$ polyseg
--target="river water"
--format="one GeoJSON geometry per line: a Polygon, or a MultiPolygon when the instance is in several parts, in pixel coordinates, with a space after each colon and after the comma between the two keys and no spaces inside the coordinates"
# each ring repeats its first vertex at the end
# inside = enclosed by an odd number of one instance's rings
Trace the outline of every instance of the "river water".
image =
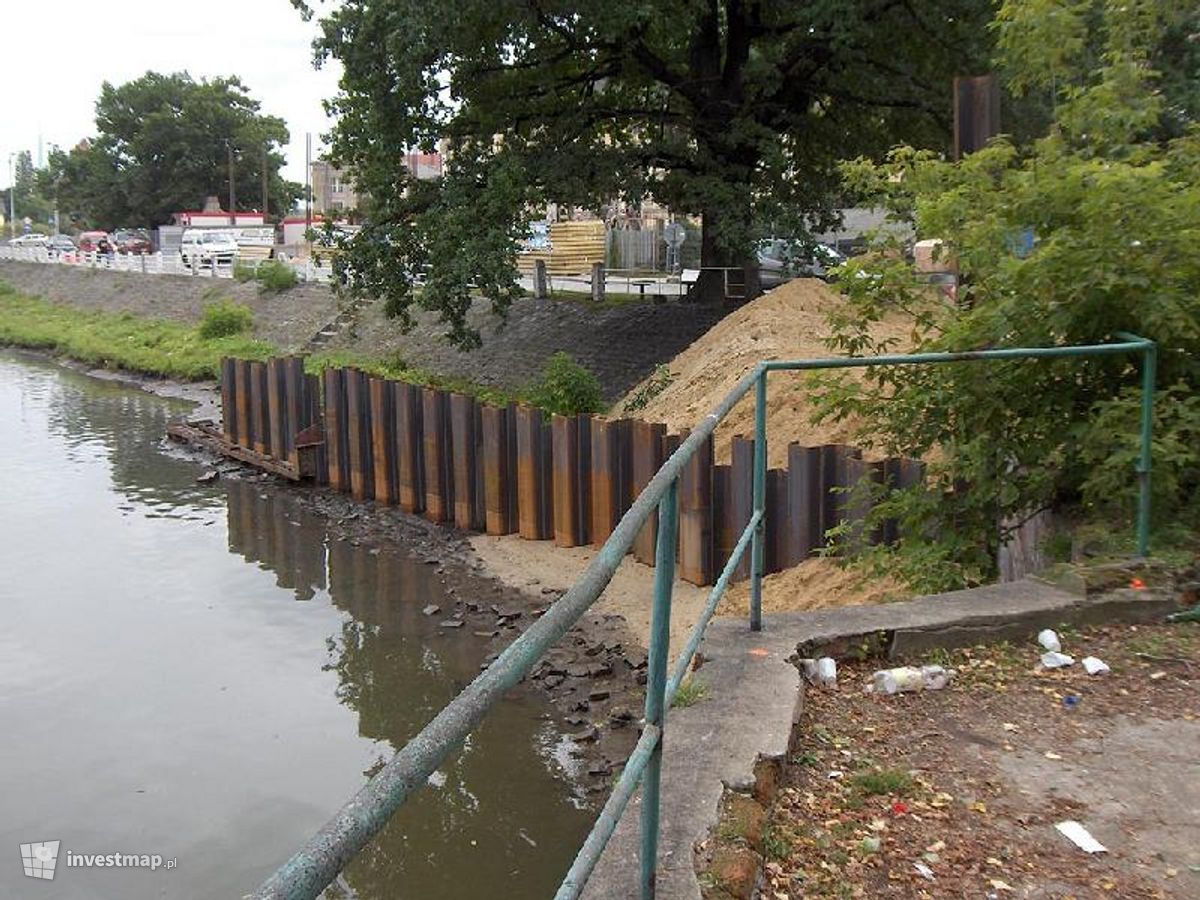
{"type": "MultiPolygon", "coordinates": [[[[253,889],[478,672],[486,646],[465,628],[447,634],[420,611],[428,603],[448,604],[430,567],[396,552],[369,550],[339,539],[288,490],[253,481],[195,482],[203,468],[163,446],[164,425],[187,406],[0,349],[0,610],[6,623],[0,630],[0,898],[237,898],[253,889]],[[68,854],[158,854],[175,869],[67,867],[68,854]],[[53,881],[34,881],[23,874],[19,843],[61,841],[53,881]]],[[[500,706],[345,872],[332,897],[465,899],[550,896],[592,820],[576,785],[558,763],[562,740],[543,701],[518,695],[500,706]]]]}

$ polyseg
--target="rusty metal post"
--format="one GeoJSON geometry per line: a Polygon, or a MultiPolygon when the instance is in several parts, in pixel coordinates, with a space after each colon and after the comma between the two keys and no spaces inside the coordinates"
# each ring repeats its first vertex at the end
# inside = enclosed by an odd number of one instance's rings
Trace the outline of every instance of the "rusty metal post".
{"type": "Polygon", "coordinates": [[[786,562],[787,566],[795,566],[807,559],[822,545],[822,519],[823,499],[821,481],[821,453],[819,448],[802,446],[794,442],[788,446],[788,501],[786,515],[791,524],[789,529],[786,562]]]}
{"type": "Polygon", "coordinates": [[[393,504],[397,502],[396,473],[395,418],[392,407],[392,394],[390,382],[373,376],[368,382],[370,413],[373,472],[373,490],[375,501],[386,504],[393,504]]]}
{"type": "MultiPolygon", "coordinates": [[[[750,520],[753,510],[754,442],[739,434],[731,439],[732,461],[730,476],[730,527],[735,539],[741,534],[750,520]]],[[[738,581],[747,579],[750,574],[750,559],[744,555],[734,573],[733,580],[738,581]]]]}
{"type": "Polygon", "coordinates": [[[491,535],[508,535],[517,529],[515,497],[515,481],[510,476],[513,466],[509,450],[510,417],[508,409],[484,405],[481,410],[481,417],[483,444],[485,522],[486,532],[491,535]]]}
{"type": "Polygon", "coordinates": [[[791,542],[790,538],[791,524],[787,514],[789,477],[787,470],[777,469],[769,469],[766,474],[765,493],[764,574],[774,573],[782,570],[788,566],[787,558],[791,542]]]}
{"type": "Polygon", "coordinates": [[[235,393],[236,369],[235,360],[229,357],[223,357],[220,364],[221,376],[220,390],[222,411],[222,428],[223,436],[231,443],[237,444],[237,422],[235,393]]]}
{"type": "Polygon", "coordinates": [[[419,389],[412,385],[404,383],[391,383],[394,399],[397,466],[397,491],[400,508],[409,513],[421,513],[424,509],[424,463],[423,458],[424,442],[422,397],[419,389]]]}
{"type": "Polygon", "coordinates": [[[681,475],[679,498],[679,571],[681,579],[697,585],[711,584],[714,578],[713,463],[713,440],[710,435],[688,462],[681,475]]]}
{"type": "Polygon", "coordinates": [[[299,454],[296,447],[295,436],[313,423],[308,418],[303,401],[303,386],[304,382],[303,361],[300,357],[292,356],[284,359],[284,382],[285,452],[287,460],[292,467],[299,471],[299,454]]]}
{"type": "Polygon", "coordinates": [[[316,482],[323,485],[329,483],[329,461],[328,448],[331,437],[325,426],[324,406],[322,396],[322,379],[316,374],[305,374],[302,380],[303,390],[301,407],[307,411],[306,426],[311,427],[320,424],[321,442],[316,448],[313,464],[316,482]]]}
{"type": "MultiPolygon", "coordinates": [[[[850,518],[850,499],[847,490],[853,484],[849,470],[849,459],[861,458],[861,450],[850,446],[838,444],[829,444],[820,446],[821,462],[822,518],[821,523],[821,547],[829,541],[828,532],[850,518]]],[[[835,545],[841,545],[843,540],[836,540],[835,545]]]]}
{"type": "Polygon", "coordinates": [[[533,540],[544,540],[552,537],[552,518],[550,498],[551,473],[547,471],[544,430],[541,410],[520,404],[516,411],[519,534],[523,538],[533,540]]]}
{"type": "Polygon", "coordinates": [[[253,361],[250,364],[250,412],[252,423],[251,430],[254,450],[261,455],[269,455],[269,425],[267,405],[266,368],[263,362],[253,361]]]}
{"type": "Polygon", "coordinates": [[[446,391],[421,388],[423,412],[425,507],[425,517],[441,524],[450,521],[453,513],[453,479],[449,426],[449,401],[446,391]]]}
{"type": "Polygon", "coordinates": [[[453,393],[449,395],[449,405],[454,491],[453,509],[455,526],[465,530],[480,530],[484,527],[483,499],[479,492],[476,475],[478,462],[477,457],[478,435],[476,427],[476,401],[468,395],[453,393]]]}
{"type": "Polygon", "coordinates": [[[250,431],[251,427],[250,404],[250,365],[248,360],[240,359],[235,361],[234,370],[235,374],[234,385],[234,401],[236,413],[236,426],[239,445],[248,449],[252,449],[253,443],[250,431]]]}
{"type": "Polygon", "coordinates": [[[556,545],[564,547],[575,547],[585,542],[579,528],[581,505],[579,493],[579,452],[580,442],[577,417],[553,415],[551,421],[554,499],[554,538],[556,545]]]}
{"type": "MultiPolygon", "coordinates": [[[[631,426],[632,462],[632,495],[639,494],[662,464],[663,439],[666,434],[666,426],[659,423],[648,423],[636,419],[631,426]]],[[[653,513],[648,518],[633,544],[633,554],[638,561],[648,565],[654,565],[657,531],[657,513],[653,513]]]]}
{"type": "Polygon", "coordinates": [[[712,475],[714,570],[723,571],[739,538],[733,527],[732,470],[731,465],[714,465],[712,475]]]}
{"type": "Polygon", "coordinates": [[[324,402],[325,438],[328,478],[328,483],[332,489],[343,492],[348,491],[350,486],[348,453],[345,372],[339,369],[329,368],[324,371],[324,402]]]}
{"type": "Polygon", "coordinates": [[[267,449],[268,455],[277,460],[287,462],[286,439],[286,404],[284,359],[274,356],[266,362],[266,385],[269,445],[267,449]]]}
{"type": "Polygon", "coordinates": [[[620,452],[620,423],[597,417],[592,419],[590,447],[591,510],[589,530],[590,543],[598,547],[606,540],[619,520],[622,510],[622,494],[620,452]]]}
{"type": "Polygon", "coordinates": [[[360,500],[372,498],[372,470],[370,449],[371,431],[369,403],[367,393],[366,374],[356,369],[347,369],[345,380],[347,404],[347,432],[350,490],[353,497],[360,500]]]}

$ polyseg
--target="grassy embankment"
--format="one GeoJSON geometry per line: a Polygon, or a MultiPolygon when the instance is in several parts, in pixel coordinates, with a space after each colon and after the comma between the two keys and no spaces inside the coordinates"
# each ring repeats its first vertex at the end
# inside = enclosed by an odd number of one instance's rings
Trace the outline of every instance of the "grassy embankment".
{"type": "MultiPolygon", "coordinates": [[[[219,379],[220,360],[227,356],[262,360],[280,352],[273,344],[252,338],[253,317],[249,309],[222,299],[206,308],[202,322],[193,325],[120,313],[82,310],[18,293],[0,280],[0,344],[45,350],[98,367],[185,380],[219,379]]],[[[306,357],[305,370],[316,374],[326,368],[356,367],[372,375],[468,394],[498,406],[517,399],[557,412],[593,412],[601,409],[599,384],[591,374],[568,359],[551,358],[541,379],[519,391],[511,392],[407,365],[402,359],[373,357],[346,351],[328,351],[306,357]]]]}
{"type": "Polygon", "coordinates": [[[93,366],[186,380],[212,379],[218,376],[220,359],[225,355],[264,360],[276,350],[271,344],[254,339],[245,333],[205,338],[199,327],[158,319],[141,318],[128,313],[86,311],[19,294],[0,281],[0,344],[45,350],[73,358],[93,366]]]}

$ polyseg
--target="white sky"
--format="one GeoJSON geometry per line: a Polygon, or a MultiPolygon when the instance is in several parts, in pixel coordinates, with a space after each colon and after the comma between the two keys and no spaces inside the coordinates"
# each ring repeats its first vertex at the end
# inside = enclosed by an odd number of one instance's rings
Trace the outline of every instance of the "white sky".
{"type": "Polygon", "coordinates": [[[239,75],[265,113],[283,117],[290,131],[285,177],[304,182],[305,131],[312,131],[315,157],[321,144],[319,136],[331,127],[320,102],[336,92],[338,65],[327,63],[320,71],[313,68],[310,44],[317,31],[315,22],[305,23],[288,0],[118,0],[112,3],[101,0],[0,0],[0,42],[6,61],[5,85],[0,91],[0,184],[9,184],[8,154],[29,149],[36,165],[40,133],[46,153],[53,143],[66,148],[95,133],[94,104],[103,81],[121,84],[152,70],[164,73],[187,70],[194,78],[239,75]]]}

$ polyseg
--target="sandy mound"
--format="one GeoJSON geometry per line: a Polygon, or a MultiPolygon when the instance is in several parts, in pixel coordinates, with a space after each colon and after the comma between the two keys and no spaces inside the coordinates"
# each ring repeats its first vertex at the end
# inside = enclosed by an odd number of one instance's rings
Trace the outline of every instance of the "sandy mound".
{"type": "MultiPolygon", "coordinates": [[[[665,422],[673,433],[693,426],[716,405],[752,366],[762,360],[815,358],[836,355],[822,342],[830,334],[825,315],[843,299],[823,282],[815,279],[798,279],[782,285],[730,314],[667,364],[673,379],[664,391],[631,416],[650,422],[665,422]]],[[[805,392],[802,373],[772,373],[768,380],[768,440],[769,464],[776,467],[786,466],[786,445],[794,440],[810,445],[851,441],[856,426],[852,421],[814,425],[810,422],[812,409],[805,392]]],[[[754,400],[751,391],[719,425],[716,434],[716,454],[719,462],[729,462],[731,436],[753,434],[754,400]]],[[[897,353],[911,347],[911,325],[905,317],[897,315],[878,324],[876,336],[894,339],[897,353]]],[[[626,400],[644,386],[643,382],[614,407],[614,414],[620,414],[626,400]]]]}
{"type": "MultiPolygon", "coordinates": [[[[763,609],[766,614],[790,611],[802,611],[904,599],[912,593],[890,578],[870,579],[852,567],[844,567],[834,560],[822,558],[812,558],[790,569],[763,576],[763,609]]],[[[730,586],[717,609],[717,615],[749,615],[749,581],[742,581],[730,586]]]]}

